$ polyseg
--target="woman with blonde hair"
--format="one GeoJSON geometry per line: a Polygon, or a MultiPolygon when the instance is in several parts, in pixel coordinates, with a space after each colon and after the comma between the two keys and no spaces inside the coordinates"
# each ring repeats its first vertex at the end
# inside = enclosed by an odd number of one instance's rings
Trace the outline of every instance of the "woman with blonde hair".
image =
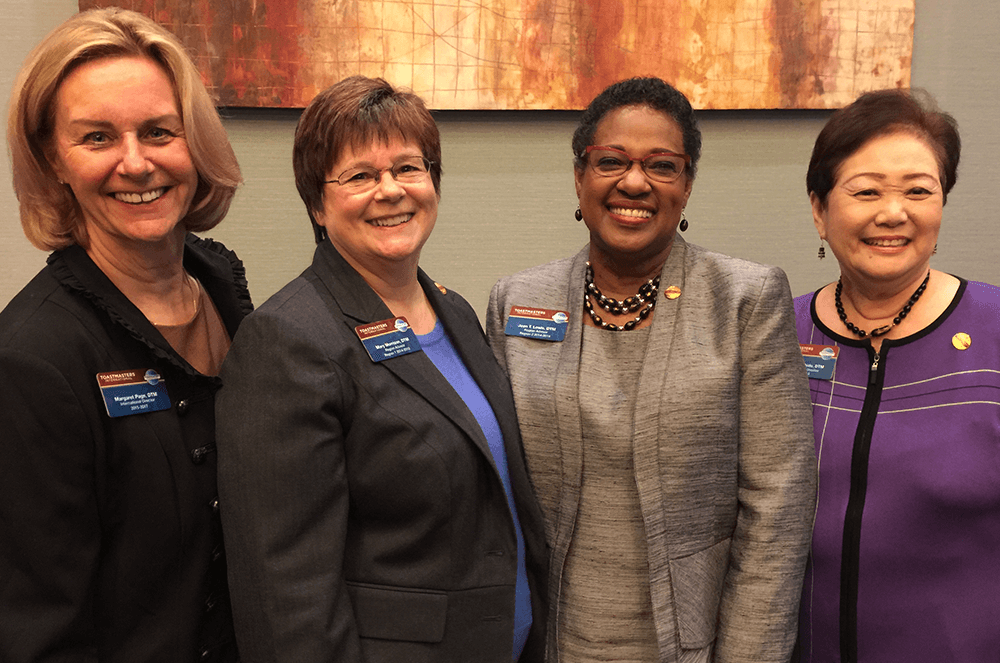
{"type": "Polygon", "coordinates": [[[214,105],[180,42],[152,21],[134,12],[105,8],[77,14],[53,31],[29,56],[14,85],[7,134],[21,219],[28,240],[49,254],[46,267],[0,312],[0,463],[5,469],[0,499],[0,659],[13,663],[44,660],[105,661],[236,661],[216,494],[214,396],[221,383],[216,373],[240,322],[252,307],[241,262],[220,244],[189,234],[210,229],[222,220],[242,177],[214,105]]]}

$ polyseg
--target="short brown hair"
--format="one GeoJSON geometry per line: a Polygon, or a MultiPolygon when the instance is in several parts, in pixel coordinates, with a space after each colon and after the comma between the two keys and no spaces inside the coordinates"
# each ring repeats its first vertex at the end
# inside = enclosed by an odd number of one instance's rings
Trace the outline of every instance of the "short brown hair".
{"type": "Polygon", "coordinates": [[[161,66],[173,84],[192,161],[198,173],[198,184],[190,209],[183,222],[188,231],[205,231],[217,225],[226,214],[236,189],[242,181],[238,163],[213,102],[203,84],[199,73],[180,41],[165,29],[141,14],[116,7],[84,11],[69,19],[48,35],[29,55],[14,84],[8,119],[8,140],[12,162],[14,189],[19,201],[22,227],[29,240],[41,250],[55,250],[74,244],[86,245],[87,237],[79,206],[69,187],[60,184],[48,157],[54,130],[54,101],[60,84],[80,64],[104,58],[135,57],[149,58],[161,66]]]}
{"type": "Polygon", "coordinates": [[[437,126],[421,98],[411,92],[397,89],[383,79],[351,76],[325,89],[314,98],[302,113],[296,129],[293,152],[293,164],[296,186],[309,214],[317,243],[326,238],[326,229],[315,222],[315,214],[323,210],[326,175],[345,147],[360,148],[377,141],[386,142],[395,138],[414,141],[420,148],[424,157],[431,162],[430,171],[435,190],[439,195],[442,172],[440,138],[437,126]]]}
{"type": "Polygon", "coordinates": [[[928,142],[938,163],[944,201],[957,180],[957,170],[960,157],[961,143],[956,120],[952,116],[939,110],[931,96],[923,90],[886,89],[863,94],[851,104],[833,113],[816,140],[807,172],[807,191],[817,196],[824,207],[829,193],[834,186],[838,170],[843,162],[873,138],[895,133],[909,133],[928,142]]]}

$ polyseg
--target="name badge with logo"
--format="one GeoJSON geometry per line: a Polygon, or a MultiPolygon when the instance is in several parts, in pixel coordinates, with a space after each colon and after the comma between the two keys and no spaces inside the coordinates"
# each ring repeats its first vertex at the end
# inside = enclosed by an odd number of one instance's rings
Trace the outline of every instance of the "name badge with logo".
{"type": "Polygon", "coordinates": [[[569,315],[564,311],[518,306],[511,307],[505,329],[506,335],[556,342],[560,342],[564,340],[568,325],[569,315]]]}
{"type": "Polygon", "coordinates": [[[837,357],[839,353],[839,348],[834,346],[807,344],[800,344],[800,348],[806,367],[808,377],[812,379],[832,380],[837,357]]]}
{"type": "Polygon", "coordinates": [[[355,331],[362,342],[373,362],[379,362],[399,356],[419,351],[421,347],[416,335],[403,316],[354,327],[355,331]]]}
{"type": "Polygon", "coordinates": [[[165,380],[154,370],[133,369],[129,370],[99,373],[96,376],[108,414],[111,418],[147,413],[170,409],[171,403],[165,385],[165,380]]]}

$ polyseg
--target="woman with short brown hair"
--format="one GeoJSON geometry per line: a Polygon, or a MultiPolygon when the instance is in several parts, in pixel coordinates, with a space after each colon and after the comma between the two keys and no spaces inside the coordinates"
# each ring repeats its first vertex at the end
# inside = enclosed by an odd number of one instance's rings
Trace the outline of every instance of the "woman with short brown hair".
{"type": "Polygon", "coordinates": [[[539,513],[524,464],[510,386],[489,349],[475,312],[459,294],[432,281],[419,267],[420,253],[436,222],[441,173],[439,132],[420,98],[380,80],[354,76],[329,87],[311,102],[300,118],[292,154],[296,181],[318,241],[311,266],[247,318],[222,372],[227,384],[218,402],[220,493],[241,656],[252,662],[362,661],[478,662],[541,661],[544,642],[546,552],[539,513]]]}

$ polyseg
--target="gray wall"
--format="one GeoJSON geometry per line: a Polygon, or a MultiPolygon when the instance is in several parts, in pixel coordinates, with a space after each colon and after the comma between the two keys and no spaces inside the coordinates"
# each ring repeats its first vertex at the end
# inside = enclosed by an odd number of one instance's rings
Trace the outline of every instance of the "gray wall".
{"type": "MultiPolygon", "coordinates": [[[[585,229],[572,218],[576,206],[569,143],[577,116],[574,112],[439,112],[445,174],[438,222],[420,263],[438,281],[461,292],[483,315],[490,286],[502,275],[575,252],[586,240],[585,229]]],[[[816,261],[818,244],[804,188],[804,174],[813,142],[827,115],[823,112],[769,111],[707,111],[699,114],[704,136],[704,153],[687,211],[687,240],[727,253],[783,267],[789,275],[794,295],[808,292],[837,277],[835,260],[816,261]]],[[[948,200],[935,267],[972,279],[1000,284],[1000,269],[995,258],[992,197],[1000,182],[994,163],[1000,151],[1000,13],[994,0],[917,0],[912,84],[926,88],[959,120],[964,146],[959,182],[948,200]]],[[[290,153],[297,111],[228,110],[225,123],[246,178],[226,221],[209,234],[235,249],[246,262],[253,298],[260,303],[301,271],[312,255],[312,234],[292,178],[290,153]]],[[[3,61],[0,65],[0,89],[6,97],[22,60],[37,41],[77,9],[75,0],[1,0],[3,61]]],[[[30,246],[21,233],[7,159],[0,164],[0,208],[6,212],[0,227],[0,305],[4,305],[44,265],[44,254],[30,246]]]]}

